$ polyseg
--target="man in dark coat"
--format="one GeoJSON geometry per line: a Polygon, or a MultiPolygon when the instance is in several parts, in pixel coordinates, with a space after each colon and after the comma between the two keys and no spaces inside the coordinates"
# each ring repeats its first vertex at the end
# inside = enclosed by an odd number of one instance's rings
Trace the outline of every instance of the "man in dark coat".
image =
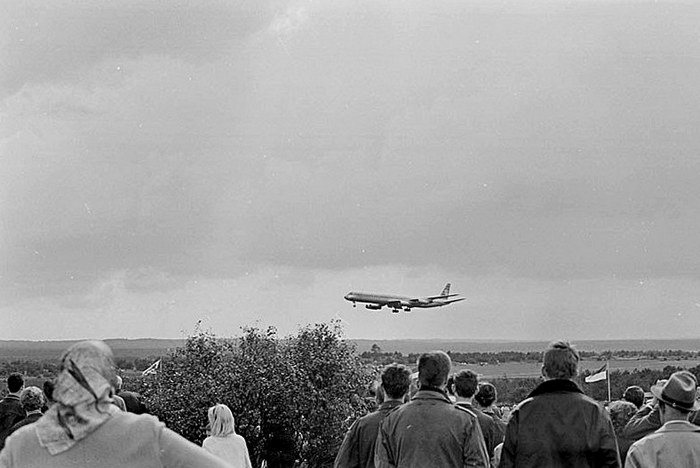
{"type": "Polygon", "coordinates": [[[493,418],[485,414],[474,406],[472,401],[478,387],[478,377],[476,373],[467,369],[459,372],[454,378],[454,392],[457,400],[455,404],[457,407],[470,412],[476,416],[484,438],[489,460],[493,457],[494,448],[501,442],[497,425],[493,418]]]}
{"type": "Polygon", "coordinates": [[[399,467],[403,468],[478,467],[486,468],[490,465],[482,433],[475,416],[455,407],[445,391],[447,381],[451,366],[451,361],[448,355],[440,350],[422,354],[418,361],[420,388],[409,403],[402,405],[386,416],[380,427],[375,454],[375,467],[380,468],[399,467]]]}
{"type": "Polygon", "coordinates": [[[18,429],[27,425],[32,424],[42,417],[42,408],[45,403],[45,398],[42,389],[35,386],[31,386],[24,388],[20,394],[20,402],[23,408],[26,413],[26,417],[13,425],[10,430],[10,434],[14,433],[18,429]]]}
{"type": "Polygon", "coordinates": [[[334,468],[374,468],[375,445],[380,424],[386,416],[402,404],[410,386],[411,371],[405,366],[398,364],[392,364],[385,367],[381,376],[381,388],[384,398],[377,410],[355,421],[346,434],[334,464],[334,468]]]}
{"type": "Polygon", "coordinates": [[[9,394],[0,401],[0,450],[4,447],[5,441],[13,425],[25,418],[25,412],[22,407],[20,401],[20,393],[24,386],[24,380],[20,374],[13,373],[8,376],[7,383],[9,394]]]}
{"type": "Polygon", "coordinates": [[[506,433],[499,468],[558,467],[578,468],[601,467],[620,467],[620,460],[612,422],[605,408],[594,400],[586,396],[572,379],[578,375],[579,353],[567,342],[559,341],[551,344],[545,353],[542,373],[545,379],[513,412],[506,429],[506,433]]]}

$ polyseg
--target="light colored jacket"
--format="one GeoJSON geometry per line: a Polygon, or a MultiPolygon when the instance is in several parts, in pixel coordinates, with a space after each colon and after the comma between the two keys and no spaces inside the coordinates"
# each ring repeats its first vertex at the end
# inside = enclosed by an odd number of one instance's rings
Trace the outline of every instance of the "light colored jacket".
{"type": "Polygon", "coordinates": [[[631,446],[626,459],[625,468],[661,467],[666,468],[697,468],[700,464],[700,427],[685,421],[669,421],[655,432],[639,440],[631,446]]]}
{"type": "Polygon", "coordinates": [[[0,468],[22,468],[29,467],[72,468],[79,467],[102,468],[127,467],[136,468],[231,468],[226,463],[167,428],[153,416],[116,412],[93,432],[79,441],[72,448],[52,456],[45,447],[41,446],[33,424],[25,426],[8,437],[5,448],[0,454],[0,468]]]}

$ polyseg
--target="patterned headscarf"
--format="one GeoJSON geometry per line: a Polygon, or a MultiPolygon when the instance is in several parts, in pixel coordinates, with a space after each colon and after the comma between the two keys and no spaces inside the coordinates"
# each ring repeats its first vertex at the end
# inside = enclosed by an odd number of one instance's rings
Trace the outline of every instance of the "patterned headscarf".
{"type": "Polygon", "coordinates": [[[113,384],[115,375],[112,353],[109,347],[101,341],[83,341],[71,346],[64,354],[61,360],[61,369],[56,381],[53,397],[56,402],[34,426],[41,445],[53,455],[66,451],[101,425],[119,410],[112,403],[113,384]]]}

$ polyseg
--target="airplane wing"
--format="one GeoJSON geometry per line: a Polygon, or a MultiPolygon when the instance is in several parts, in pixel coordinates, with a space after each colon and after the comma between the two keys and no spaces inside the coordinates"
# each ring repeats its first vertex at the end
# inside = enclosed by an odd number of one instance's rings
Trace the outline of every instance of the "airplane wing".
{"type": "MultiPolygon", "coordinates": [[[[446,295],[429,296],[423,299],[427,299],[430,300],[437,299],[442,299],[457,296],[460,294],[448,294],[446,295]]],[[[418,300],[416,299],[415,299],[413,300],[418,300]]]]}
{"type": "Polygon", "coordinates": [[[440,304],[443,305],[451,304],[452,303],[462,301],[466,299],[467,298],[456,298],[458,299],[454,299],[446,301],[441,301],[440,304]]]}

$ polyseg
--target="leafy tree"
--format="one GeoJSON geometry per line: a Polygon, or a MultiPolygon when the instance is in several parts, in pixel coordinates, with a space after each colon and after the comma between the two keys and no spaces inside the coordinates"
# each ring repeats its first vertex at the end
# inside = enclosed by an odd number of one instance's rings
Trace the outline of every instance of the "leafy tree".
{"type": "Polygon", "coordinates": [[[159,374],[144,379],[141,390],[152,412],[170,427],[195,443],[200,443],[206,435],[206,410],[215,403],[223,403],[230,407],[236,419],[236,429],[246,440],[254,460],[271,455],[264,452],[281,427],[289,430],[296,456],[303,458],[311,466],[330,466],[348,425],[357,417],[367,412],[362,396],[372,378],[371,369],[363,365],[355,353],[355,348],[342,338],[342,331],[337,323],[310,325],[300,330],[297,335],[279,339],[274,328],[267,329],[247,328],[239,340],[224,339],[199,331],[187,340],[184,347],[179,348],[163,359],[159,374]]]}

